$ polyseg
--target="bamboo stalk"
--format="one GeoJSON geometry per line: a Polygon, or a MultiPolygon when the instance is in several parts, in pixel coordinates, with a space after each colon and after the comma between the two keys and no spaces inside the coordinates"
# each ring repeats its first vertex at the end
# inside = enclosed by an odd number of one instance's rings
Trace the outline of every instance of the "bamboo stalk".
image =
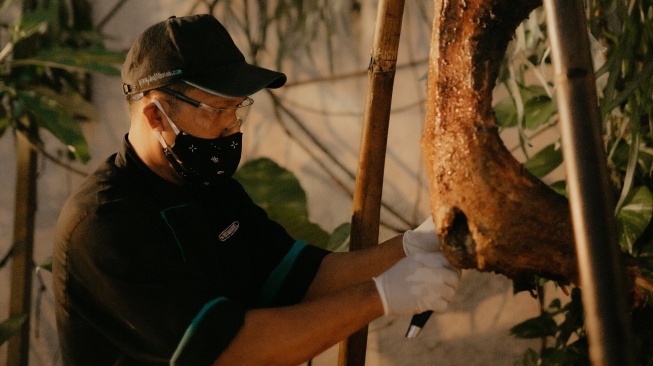
{"type": "Polygon", "coordinates": [[[591,361],[593,365],[634,365],[630,330],[627,312],[624,266],[621,262],[614,214],[614,206],[602,137],[602,129],[583,4],[582,0],[544,0],[551,45],[564,154],[572,219],[578,257],[580,277],[591,361]]]}
{"type": "MultiPolygon", "coordinates": [[[[368,70],[369,80],[364,116],[358,167],[353,203],[353,207],[350,250],[360,250],[378,244],[381,200],[389,120],[398,49],[404,8],[404,1],[383,0],[379,2],[371,59],[368,70]]],[[[364,366],[367,340],[367,327],[364,327],[342,342],[339,351],[339,366],[364,366]]]]}
{"type": "MultiPolygon", "coordinates": [[[[11,280],[10,316],[16,316],[30,313],[31,307],[32,274],[32,259],[34,239],[34,226],[36,206],[36,180],[37,156],[26,137],[21,133],[16,133],[16,144],[17,162],[14,235],[14,242],[12,251],[11,280]]],[[[7,366],[28,366],[30,328],[30,319],[28,315],[19,333],[13,336],[8,343],[7,366]]]]}

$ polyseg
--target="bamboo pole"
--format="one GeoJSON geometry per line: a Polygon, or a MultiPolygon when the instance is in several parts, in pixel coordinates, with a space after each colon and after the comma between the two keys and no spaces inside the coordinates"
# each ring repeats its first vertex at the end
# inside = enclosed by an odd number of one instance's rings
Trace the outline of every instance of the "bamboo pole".
{"type": "MultiPolygon", "coordinates": [[[[32,274],[34,234],[34,226],[36,206],[36,181],[37,155],[24,135],[19,132],[16,136],[17,170],[16,177],[15,217],[14,228],[14,242],[12,251],[11,282],[10,316],[16,316],[30,313],[31,307],[32,274]]],[[[28,366],[30,330],[30,319],[28,315],[19,333],[13,336],[8,342],[7,366],[28,366]]]]}
{"type": "Polygon", "coordinates": [[[562,142],[566,168],[572,220],[577,248],[582,296],[592,365],[634,365],[634,360],[627,311],[625,284],[625,273],[620,257],[614,214],[614,205],[603,146],[601,122],[583,4],[582,0],[544,0],[548,31],[550,35],[557,98],[561,124],[562,142]]]}
{"type": "MultiPolygon", "coordinates": [[[[380,0],[378,7],[376,25],[371,58],[368,70],[368,90],[364,115],[358,169],[354,195],[350,246],[350,250],[360,250],[378,244],[380,211],[389,120],[393,87],[405,0],[380,0]]],[[[365,364],[367,337],[367,327],[364,327],[345,340],[341,342],[339,352],[339,366],[361,366],[365,364]]]]}

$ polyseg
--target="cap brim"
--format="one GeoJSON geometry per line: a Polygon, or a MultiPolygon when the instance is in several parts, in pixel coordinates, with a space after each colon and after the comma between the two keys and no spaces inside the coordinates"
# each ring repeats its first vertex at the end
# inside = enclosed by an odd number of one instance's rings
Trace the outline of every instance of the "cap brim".
{"type": "Polygon", "coordinates": [[[206,70],[200,75],[183,75],[182,79],[189,84],[212,94],[228,97],[244,97],[249,96],[265,88],[278,88],[284,85],[287,79],[285,74],[245,63],[238,63],[211,70],[206,70]]]}

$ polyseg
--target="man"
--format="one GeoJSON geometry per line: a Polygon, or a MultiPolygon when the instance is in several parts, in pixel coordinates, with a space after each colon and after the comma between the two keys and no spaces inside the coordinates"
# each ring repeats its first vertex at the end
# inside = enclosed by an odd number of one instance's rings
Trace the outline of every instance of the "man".
{"type": "Polygon", "coordinates": [[[460,277],[438,250],[431,218],[418,228],[369,250],[349,253],[330,253],[291,237],[252,202],[239,184],[231,177],[239,163],[242,135],[239,129],[253,100],[248,97],[261,89],[281,87],[287,79],[284,74],[247,64],[224,27],[209,14],[169,19],[151,26],[135,41],[122,68],[123,90],[129,102],[131,125],[120,152],[108,158],[81,186],[64,206],[57,227],[53,269],[58,329],[64,365],[297,365],[316,355],[382,315],[409,315],[429,310],[444,311],[455,292],[460,277]]]}

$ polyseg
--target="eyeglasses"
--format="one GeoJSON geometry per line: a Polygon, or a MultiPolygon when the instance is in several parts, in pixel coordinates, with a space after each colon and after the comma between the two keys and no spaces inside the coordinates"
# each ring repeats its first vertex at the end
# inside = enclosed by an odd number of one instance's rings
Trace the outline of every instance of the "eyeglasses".
{"type": "Polygon", "coordinates": [[[229,107],[215,108],[191,98],[181,93],[165,87],[161,87],[159,90],[180,100],[198,108],[198,113],[195,118],[196,123],[204,128],[208,128],[211,124],[228,120],[235,118],[234,122],[223,129],[228,131],[241,126],[249,113],[250,106],[254,103],[253,99],[247,97],[240,103],[233,107],[229,107]]]}

